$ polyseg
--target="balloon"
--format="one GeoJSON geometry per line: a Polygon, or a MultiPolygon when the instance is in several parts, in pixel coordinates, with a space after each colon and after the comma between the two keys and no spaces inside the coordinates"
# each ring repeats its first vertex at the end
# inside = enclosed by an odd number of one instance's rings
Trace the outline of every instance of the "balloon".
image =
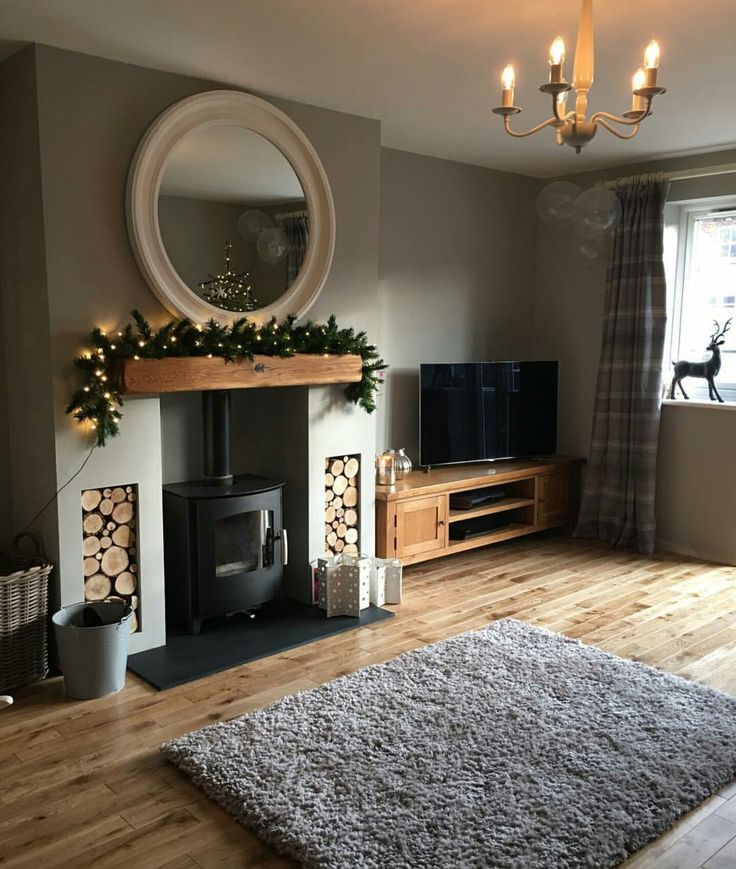
{"type": "Polygon", "coordinates": [[[273,226],[273,221],[268,215],[261,211],[257,210],[248,210],[241,215],[238,221],[238,230],[241,236],[252,242],[257,241],[263,230],[273,226]]]}
{"type": "Polygon", "coordinates": [[[581,192],[581,188],[576,184],[565,181],[555,181],[544,187],[537,196],[536,203],[536,209],[539,219],[548,226],[559,226],[568,223],[572,218],[574,205],[581,192]]]}
{"type": "Polygon", "coordinates": [[[603,250],[605,240],[601,237],[593,239],[581,235],[576,232],[572,237],[572,250],[574,254],[586,261],[590,265],[599,258],[603,250]]]}
{"type": "Polygon", "coordinates": [[[288,241],[284,232],[278,228],[265,228],[260,234],[257,241],[257,251],[260,257],[268,263],[274,264],[283,259],[288,250],[288,241]]]}
{"type": "Polygon", "coordinates": [[[608,237],[612,235],[621,217],[621,204],[619,198],[614,192],[602,187],[594,187],[583,192],[575,202],[573,210],[573,221],[576,233],[589,239],[608,237]]]}

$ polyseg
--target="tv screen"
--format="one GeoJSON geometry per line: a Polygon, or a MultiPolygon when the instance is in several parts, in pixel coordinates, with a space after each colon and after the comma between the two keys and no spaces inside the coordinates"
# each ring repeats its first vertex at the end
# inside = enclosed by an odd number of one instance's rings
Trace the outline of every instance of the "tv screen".
{"type": "Polygon", "coordinates": [[[556,451],[558,365],[556,361],[531,361],[527,362],[494,362],[420,365],[420,464],[425,466],[552,454],[556,451]]]}

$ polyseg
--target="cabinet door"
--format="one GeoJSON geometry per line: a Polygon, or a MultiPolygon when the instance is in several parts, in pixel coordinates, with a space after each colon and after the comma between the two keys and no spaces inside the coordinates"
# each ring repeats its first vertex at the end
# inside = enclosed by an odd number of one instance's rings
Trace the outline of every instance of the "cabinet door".
{"type": "Polygon", "coordinates": [[[571,490],[571,478],[567,472],[554,472],[549,474],[538,477],[537,524],[544,524],[565,525],[570,520],[571,490]]]}
{"type": "Polygon", "coordinates": [[[446,520],[447,497],[442,495],[401,501],[396,506],[396,524],[397,558],[422,554],[436,550],[445,549],[447,537],[446,520]]]}

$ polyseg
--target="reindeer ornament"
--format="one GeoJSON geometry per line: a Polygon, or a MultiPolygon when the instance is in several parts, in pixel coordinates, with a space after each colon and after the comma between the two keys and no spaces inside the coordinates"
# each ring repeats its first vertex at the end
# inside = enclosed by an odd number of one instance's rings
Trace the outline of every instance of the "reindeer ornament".
{"type": "Polygon", "coordinates": [[[733,318],[729,318],[722,330],[718,322],[714,320],[715,326],[715,331],[710,337],[709,344],[706,349],[711,352],[711,358],[704,362],[697,362],[681,361],[673,362],[674,372],[669,398],[674,400],[676,387],[679,386],[685,400],[689,398],[682,385],[682,379],[686,377],[705,378],[708,384],[710,400],[724,401],[720,395],[715,385],[715,379],[721,368],[721,357],[720,346],[725,343],[725,334],[729,329],[733,318]]]}

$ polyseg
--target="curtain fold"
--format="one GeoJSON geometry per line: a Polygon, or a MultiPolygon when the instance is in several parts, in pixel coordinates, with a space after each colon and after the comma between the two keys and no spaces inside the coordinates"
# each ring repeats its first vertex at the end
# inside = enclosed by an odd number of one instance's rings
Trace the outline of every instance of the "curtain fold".
{"type": "Polygon", "coordinates": [[[309,217],[308,212],[304,211],[276,217],[276,218],[285,234],[288,242],[288,251],[286,261],[286,287],[290,286],[298,275],[307,252],[309,237],[309,217]]]}
{"type": "Polygon", "coordinates": [[[656,466],[661,399],[662,366],[666,321],[666,290],[663,254],[664,208],[668,184],[661,174],[620,180],[614,188],[622,203],[622,219],[617,229],[607,272],[604,329],[597,383],[591,446],[584,490],[575,536],[597,538],[616,546],[631,546],[648,555],[654,551],[656,536],[655,507],[656,466]]]}

